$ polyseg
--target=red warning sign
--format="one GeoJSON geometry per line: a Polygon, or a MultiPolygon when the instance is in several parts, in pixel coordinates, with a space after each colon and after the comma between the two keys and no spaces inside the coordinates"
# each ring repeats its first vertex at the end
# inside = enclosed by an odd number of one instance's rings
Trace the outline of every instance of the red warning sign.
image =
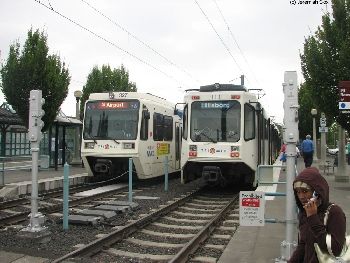
{"type": "Polygon", "coordinates": [[[350,102],[350,81],[340,81],[338,85],[340,97],[340,102],[350,102]]]}
{"type": "Polygon", "coordinates": [[[242,198],[241,201],[242,199],[242,203],[241,205],[245,207],[260,207],[260,199],[258,198],[242,198]]]}

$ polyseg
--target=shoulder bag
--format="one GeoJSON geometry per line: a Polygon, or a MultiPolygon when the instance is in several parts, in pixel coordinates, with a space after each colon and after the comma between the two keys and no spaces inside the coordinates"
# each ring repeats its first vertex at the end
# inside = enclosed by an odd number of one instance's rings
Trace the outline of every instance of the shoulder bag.
{"type": "MultiPolygon", "coordinates": [[[[314,245],[318,260],[321,263],[331,263],[336,262],[341,263],[346,262],[350,262],[350,249],[348,249],[348,248],[350,244],[350,236],[346,236],[346,240],[341,253],[339,256],[334,256],[334,255],[331,248],[331,236],[332,235],[328,234],[326,236],[327,252],[323,252],[319,247],[317,243],[314,243],[314,245]]],[[[327,209],[325,215],[324,220],[324,224],[326,227],[330,209],[330,208],[335,204],[331,204],[327,209]]]]}

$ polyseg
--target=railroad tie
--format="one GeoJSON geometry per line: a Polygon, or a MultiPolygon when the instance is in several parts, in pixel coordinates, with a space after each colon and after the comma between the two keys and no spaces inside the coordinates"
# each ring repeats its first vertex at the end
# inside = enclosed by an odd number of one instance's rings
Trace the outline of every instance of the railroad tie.
{"type": "Polygon", "coordinates": [[[110,249],[105,250],[105,252],[112,254],[112,255],[126,257],[142,259],[148,259],[156,261],[167,261],[171,260],[174,256],[175,255],[161,255],[145,254],[129,252],[124,251],[112,248],[108,248],[110,249]]]}

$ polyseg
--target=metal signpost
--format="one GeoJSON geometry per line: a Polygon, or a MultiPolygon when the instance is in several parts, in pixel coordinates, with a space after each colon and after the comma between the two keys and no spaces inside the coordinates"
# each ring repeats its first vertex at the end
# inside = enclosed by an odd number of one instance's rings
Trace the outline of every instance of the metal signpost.
{"type": "Polygon", "coordinates": [[[321,134],[321,143],[320,147],[321,153],[321,160],[319,165],[319,169],[324,170],[326,163],[326,132],[328,132],[328,127],[326,127],[326,118],[324,113],[321,113],[320,124],[319,131],[321,134]]]}
{"type": "MultiPolygon", "coordinates": [[[[345,134],[344,130],[340,125],[338,130],[339,137],[339,141],[338,150],[339,148],[338,157],[338,172],[335,177],[335,181],[338,182],[347,182],[349,181],[349,177],[346,173],[345,163],[345,159],[344,155],[345,151],[344,147],[346,146],[344,145],[345,139],[345,134]]],[[[338,85],[340,98],[339,105],[339,110],[340,114],[349,114],[350,112],[350,81],[340,81],[338,85]]]]}
{"type": "Polygon", "coordinates": [[[42,137],[41,129],[45,125],[41,119],[44,115],[44,111],[42,109],[42,105],[46,102],[42,97],[42,90],[30,90],[29,106],[29,129],[28,136],[31,144],[32,160],[32,181],[31,202],[31,206],[30,223],[27,228],[22,230],[36,235],[32,237],[37,237],[41,235],[39,234],[48,228],[43,226],[45,221],[45,217],[38,210],[38,166],[39,148],[42,137]]]}
{"type": "Polygon", "coordinates": [[[311,114],[313,118],[313,137],[312,137],[314,145],[313,160],[315,162],[319,161],[318,160],[317,155],[317,145],[316,128],[316,123],[315,119],[317,114],[317,109],[311,109],[311,114]]]}

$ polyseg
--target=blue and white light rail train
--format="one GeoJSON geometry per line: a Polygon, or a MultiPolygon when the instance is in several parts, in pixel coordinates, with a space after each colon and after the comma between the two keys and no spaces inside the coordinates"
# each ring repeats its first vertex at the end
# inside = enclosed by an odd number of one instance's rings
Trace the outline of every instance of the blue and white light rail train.
{"type": "Polygon", "coordinates": [[[201,177],[210,184],[219,184],[223,186],[227,184],[237,184],[255,187],[257,182],[256,173],[258,164],[272,164],[278,154],[281,141],[277,128],[267,116],[256,95],[250,92],[243,85],[221,84],[216,84],[205,86],[201,86],[199,90],[187,90],[184,101],[182,150],[181,159],[181,177],[182,183],[201,177]]]}
{"type": "Polygon", "coordinates": [[[129,169],[128,164],[131,157],[133,161],[133,168],[135,179],[146,179],[163,175],[164,173],[164,156],[168,155],[168,172],[172,173],[180,170],[181,138],[181,118],[174,112],[175,106],[163,99],[148,93],[126,92],[112,92],[108,93],[94,93],[90,95],[85,105],[81,154],[83,162],[90,176],[108,178],[113,178],[124,174],[127,178],[129,169]]]}

